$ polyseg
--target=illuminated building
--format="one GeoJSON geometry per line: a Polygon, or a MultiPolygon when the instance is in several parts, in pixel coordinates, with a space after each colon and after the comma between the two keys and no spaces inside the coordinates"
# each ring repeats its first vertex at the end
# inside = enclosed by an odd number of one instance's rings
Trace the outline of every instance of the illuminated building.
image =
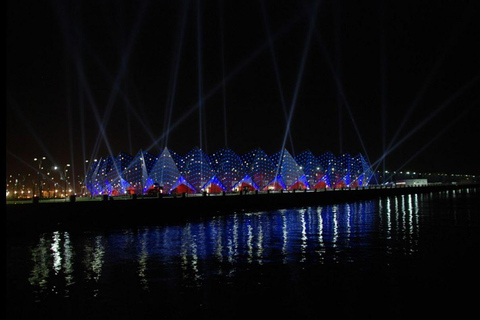
{"type": "Polygon", "coordinates": [[[326,173],[321,163],[319,158],[314,155],[311,151],[305,151],[294,158],[300,166],[301,165],[303,171],[307,180],[309,186],[313,189],[322,189],[328,186],[330,186],[327,177],[326,173]]]}
{"type": "Polygon", "coordinates": [[[271,158],[275,166],[275,178],[266,188],[275,190],[282,189],[309,189],[309,184],[305,175],[303,169],[295,160],[285,148],[284,150],[275,154],[271,158]]]}
{"type": "Polygon", "coordinates": [[[210,159],[206,153],[199,148],[195,148],[188,152],[184,157],[180,159],[180,171],[182,175],[193,187],[197,193],[205,191],[207,187],[212,190],[223,189],[218,180],[215,180],[215,173],[211,165],[210,159]]]}
{"type": "Polygon", "coordinates": [[[268,155],[264,151],[260,149],[256,149],[247,153],[242,157],[247,173],[251,179],[251,181],[255,184],[256,188],[262,190],[266,188],[270,183],[274,181],[275,175],[275,165],[268,155]]]}
{"type": "Polygon", "coordinates": [[[239,155],[232,150],[227,148],[225,148],[211,155],[212,166],[216,174],[216,178],[221,185],[223,186],[222,191],[231,191],[235,188],[244,187],[242,184],[238,185],[243,179],[245,184],[249,182],[244,179],[247,173],[242,160],[239,155]]]}
{"type": "Polygon", "coordinates": [[[130,193],[140,194],[145,193],[149,186],[153,184],[149,176],[151,170],[157,159],[155,156],[147,152],[140,150],[137,154],[131,161],[126,168],[122,171],[121,178],[128,184],[127,191],[130,193]]]}
{"type": "Polygon", "coordinates": [[[162,187],[163,192],[170,192],[181,185],[184,180],[180,173],[180,172],[174,159],[178,156],[172,151],[167,148],[165,148],[158,158],[150,173],[150,180],[162,187]]]}
{"type": "Polygon", "coordinates": [[[155,188],[166,194],[201,193],[213,193],[247,191],[291,190],[305,189],[310,190],[318,189],[366,186],[373,174],[367,160],[360,154],[354,156],[343,154],[337,157],[328,152],[317,156],[310,151],[303,152],[294,157],[286,149],[270,156],[262,149],[255,149],[240,156],[231,149],[226,148],[209,155],[199,148],[193,149],[183,156],[166,148],[157,156],[141,150],[133,157],[123,153],[116,157],[110,156],[92,162],[88,171],[85,183],[92,196],[102,195],[144,194],[155,188]]]}

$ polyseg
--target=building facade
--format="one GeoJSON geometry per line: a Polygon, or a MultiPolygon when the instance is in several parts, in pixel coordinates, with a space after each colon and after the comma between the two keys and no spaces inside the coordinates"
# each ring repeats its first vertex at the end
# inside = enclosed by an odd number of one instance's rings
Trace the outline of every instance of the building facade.
{"type": "Polygon", "coordinates": [[[337,157],[330,153],[326,153],[316,156],[310,150],[293,156],[285,149],[271,156],[261,149],[256,149],[240,156],[231,149],[226,148],[209,155],[199,148],[194,149],[182,156],[167,148],[157,156],[141,150],[133,157],[122,152],[116,157],[108,156],[92,163],[88,171],[85,183],[92,196],[102,195],[147,194],[153,191],[168,194],[199,193],[226,193],[243,191],[294,190],[352,187],[359,187],[368,185],[373,173],[367,160],[360,154],[354,156],[343,154],[337,157]]]}

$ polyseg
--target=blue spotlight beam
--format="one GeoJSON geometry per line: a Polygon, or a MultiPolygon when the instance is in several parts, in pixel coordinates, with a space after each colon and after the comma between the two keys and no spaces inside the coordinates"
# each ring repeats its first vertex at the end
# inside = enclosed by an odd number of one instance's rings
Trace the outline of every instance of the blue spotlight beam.
{"type": "Polygon", "coordinates": [[[121,61],[117,75],[113,83],[106,109],[102,118],[96,105],[84,71],[81,54],[82,47],[87,45],[83,38],[83,34],[78,27],[72,27],[70,19],[67,13],[69,8],[64,6],[61,2],[56,3],[57,12],[65,40],[69,48],[74,59],[78,75],[79,82],[82,86],[89,103],[94,113],[95,119],[99,127],[99,131],[91,156],[92,160],[98,151],[100,143],[103,139],[110,153],[111,152],[105,131],[113,105],[117,95],[120,91],[119,87],[127,69],[128,60],[136,38],[139,32],[141,23],[148,4],[145,0],[142,4],[137,14],[137,18],[129,36],[129,42],[125,50],[121,56],[121,61]],[[73,42],[74,39],[78,42],[73,42]]]}
{"type": "Polygon", "coordinates": [[[203,95],[203,80],[202,75],[203,71],[202,60],[202,48],[201,25],[201,15],[200,0],[197,0],[197,33],[197,68],[198,74],[197,72],[198,78],[198,106],[199,118],[198,116],[199,122],[199,145],[200,149],[203,149],[203,123],[202,119],[203,115],[203,103],[204,103],[202,95],[203,95]]]}
{"type": "MultiPolygon", "coordinates": [[[[386,8],[387,10],[386,2],[382,1],[380,4],[380,46],[380,89],[381,111],[381,135],[382,151],[384,154],[386,150],[387,138],[387,74],[387,59],[386,36],[386,23],[385,19],[386,15],[386,8]]],[[[384,157],[382,164],[383,172],[385,172],[386,163],[386,159],[384,157]]]]}
{"type": "Polygon", "coordinates": [[[302,57],[301,63],[299,71],[293,96],[287,123],[283,140],[282,144],[281,153],[279,160],[277,171],[277,177],[281,166],[281,162],[283,161],[283,154],[285,147],[286,141],[290,131],[291,122],[292,120],[301,83],[309,49],[311,41],[312,34],[315,27],[316,17],[319,5],[319,1],[317,1],[314,6],[314,9],[311,15],[310,20],[309,28],[304,47],[302,57]]]}
{"type": "MultiPolygon", "coordinates": [[[[441,136],[445,133],[455,124],[461,119],[467,115],[473,108],[478,107],[479,102],[480,104],[480,99],[478,99],[472,103],[451,121],[448,122],[446,126],[443,127],[441,131],[440,131],[429,141],[425,144],[414,154],[398,168],[397,169],[396,171],[400,171],[402,169],[415,158],[427,148],[441,136]]],[[[388,181],[395,175],[392,174],[385,180],[388,181]]]]}
{"type": "MultiPolygon", "coordinates": [[[[76,66],[80,81],[83,89],[87,98],[89,104],[94,114],[94,117],[99,127],[99,134],[101,134],[105,142],[107,148],[110,154],[113,155],[103,124],[102,120],[92,93],[89,85],[86,79],[86,74],[85,76],[83,65],[79,58],[76,62],[76,66]]],[[[90,157],[90,162],[95,158],[98,150],[97,143],[90,157]]]]}
{"type": "Polygon", "coordinates": [[[315,33],[318,39],[324,55],[327,61],[327,63],[334,79],[338,92],[348,113],[348,114],[363,150],[364,153],[369,163],[370,163],[368,153],[366,149],[365,144],[361,135],[358,127],[352,112],[348,101],[341,81],[333,66],[332,61],[324,44],[321,36],[317,29],[315,33]]]}
{"type": "MultiPolygon", "coordinates": [[[[183,46],[183,42],[187,17],[189,3],[190,2],[186,1],[179,29],[178,41],[176,49],[175,60],[173,72],[173,77],[171,90],[167,108],[166,109],[165,124],[165,128],[164,130],[165,134],[165,138],[164,147],[168,147],[170,128],[173,110],[173,108],[175,101],[176,90],[178,77],[178,72],[180,64],[181,50],[183,46]]],[[[151,140],[155,140],[154,138],[151,140]]]]}
{"type": "MultiPolygon", "coordinates": [[[[145,1],[138,12],[136,21],[129,36],[129,41],[125,50],[121,56],[121,62],[115,79],[112,86],[112,90],[110,94],[106,109],[103,116],[102,123],[102,127],[106,128],[117,96],[120,91],[120,86],[127,71],[128,61],[141,26],[141,23],[145,14],[147,6],[147,2],[145,1]]],[[[102,138],[105,140],[105,135],[100,133],[97,137],[96,150],[94,148],[94,154],[98,152],[99,142],[102,138]]]]}
{"type": "MultiPolygon", "coordinates": [[[[140,128],[142,128],[152,141],[156,141],[156,137],[153,132],[148,122],[146,121],[145,116],[142,116],[132,104],[129,98],[126,93],[121,90],[117,92],[121,97],[122,99],[128,114],[132,114],[138,122],[140,124],[140,128]]],[[[113,83],[115,83],[115,80],[112,75],[108,72],[101,62],[99,57],[92,51],[88,52],[95,58],[99,67],[102,71],[105,77],[106,77],[113,83]]],[[[130,116],[127,116],[127,127],[130,132],[130,116]]],[[[133,153],[131,145],[131,141],[129,141],[130,145],[130,152],[133,153]]],[[[92,152],[95,156],[98,152],[92,152]]],[[[129,132],[129,138],[131,135],[129,132]]],[[[98,148],[94,148],[95,151],[98,148]]],[[[83,100],[83,95],[81,97],[83,100]]]]}
{"type": "Polygon", "coordinates": [[[385,154],[384,154],[377,160],[371,166],[377,165],[382,162],[387,155],[395,150],[420,129],[436,116],[453,102],[457,98],[467,90],[473,86],[480,78],[480,75],[478,75],[460,88],[452,95],[424,119],[419,123],[407,134],[395,144],[388,149],[385,154]]]}
{"type": "Polygon", "coordinates": [[[228,143],[227,122],[227,116],[226,97],[226,93],[225,70],[225,48],[224,37],[225,29],[224,31],[225,26],[224,19],[223,1],[219,0],[219,9],[220,13],[219,16],[221,47],[221,60],[222,72],[223,106],[223,110],[224,132],[225,148],[228,148],[228,143]]]}
{"type": "MultiPolygon", "coordinates": [[[[336,73],[340,79],[342,75],[341,62],[341,54],[342,52],[340,44],[341,34],[342,33],[340,20],[342,15],[341,14],[341,1],[335,1],[334,5],[335,7],[334,31],[335,33],[335,63],[336,73]]],[[[341,95],[337,92],[336,96],[337,106],[337,115],[339,147],[339,154],[343,154],[343,108],[342,106],[343,102],[341,95]]]]}
{"type": "Polygon", "coordinates": [[[33,138],[43,151],[44,155],[53,163],[56,163],[53,156],[45,145],[40,138],[40,136],[34,129],[30,123],[24,115],[20,106],[13,98],[9,97],[6,97],[9,101],[8,105],[13,112],[15,112],[16,116],[20,119],[21,119],[24,125],[30,133],[32,138],[33,138]]]}
{"type": "MultiPolygon", "coordinates": [[[[67,112],[68,130],[68,134],[70,154],[71,174],[71,178],[73,182],[73,191],[76,195],[76,187],[75,170],[74,143],[73,122],[73,118],[71,96],[72,95],[71,90],[70,75],[67,73],[66,77],[67,81],[66,91],[67,101],[66,106],[67,112]]],[[[66,72],[68,69],[66,67],[66,72]]],[[[67,178],[65,176],[65,181],[67,178]]]]}
{"type": "MultiPolygon", "coordinates": [[[[268,22],[268,18],[265,6],[264,0],[262,0],[261,3],[264,24],[267,36],[274,69],[278,88],[279,92],[280,100],[286,123],[288,121],[288,117],[286,104],[284,94],[283,88],[281,82],[280,71],[278,65],[275,51],[274,46],[272,39],[270,27],[268,22]]],[[[295,156],[294,147],[292,136],[290,131],[288,131],[288,135],[290,142],[291,151],[295,156]]]]}
{"type": "MultiPolygon", "coordinates": [[[[222,88],[223,83],[227,83],[233,78],[247,66],[255,60],[262,52],[268,48],[268,42],[261,45],[239,64],[221,81],[211,89],[207,93],[202,96],[202,101],[206,101],[222,88]]],[[[198,110],[199,102],[195,103],[197,104],[192,105],[189,109],[182,113],[182,116],[175,121],[170,127],[169,133],[172,131],[186,119],[191,116],[194,112],[198,110]]],[[[302,16],[298,16],[289,21],[285,26],[275,33],[273,37],[274,41],[289,30],[302,16]]],[[[146,150],[150,150],[154,147],[163,139],[167,132],[165,132],[158,137],[153,142],[146,150]]]]}
{"type": "Polygon", "coordinates": [[[416,96],[414,100],[408,109],[402,121],[396,131],[389,144],[387,148],[388,150],[395,143],[398,136],[402,130],[415,109],[416,109],[432,81],[434,77],[440,69],[443,63],[448,55],[450,48],[452,48],[454,44],[462,30],[470,20],[472,17],[472,13],[476,11],[471,9],[468,5],[467,8],[456,26],[452,31],[444,48],[443,52],[438,56],[432,68],[428,74],[422,86],[416,96]]]}

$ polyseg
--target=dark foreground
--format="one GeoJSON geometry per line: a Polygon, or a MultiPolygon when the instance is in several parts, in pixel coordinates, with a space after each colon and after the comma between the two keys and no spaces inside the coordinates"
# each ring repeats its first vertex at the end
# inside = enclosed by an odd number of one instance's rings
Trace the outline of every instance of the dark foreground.
{"type": "MultiPolygon", "coordinates": [[[[383,196],[371,199],[285,209],[245,210],[199,216],[194,206],[179,207],[195,211],[182,220],[156,223],[151,219],[135,218],[136,214],[148,216],[149,210],[168,216],[178,211],[162,211],[163,199],[145,206],[123,201],[123,209],[115,203],[95,203],[103,207],[86,206],[90,211],[76,209],[81,203],[45,206],[66,211],[47,212],[51,227],[34,229],[30,221],[25,223],[26,229],[9,233],[6,244],[7,318],[12,319],[271,319],[395,319],[440,318],[463,319],[477,313],[477,293],[479,285],[480,193],[479,188],[460,188],[383,196]],[[82,228],[59,215],[75,216],[82,228]],[[103,211],[106,207],[121,210],[119,215],[103,211]],[[110,225],[102,227],[108,220],[102,218],[105,213],[111,218],[110,225]],[[134,224],[112,218],[133,219],[134,224]]],[[[208,202],[199,202],[204,209],[208,202]]]]}

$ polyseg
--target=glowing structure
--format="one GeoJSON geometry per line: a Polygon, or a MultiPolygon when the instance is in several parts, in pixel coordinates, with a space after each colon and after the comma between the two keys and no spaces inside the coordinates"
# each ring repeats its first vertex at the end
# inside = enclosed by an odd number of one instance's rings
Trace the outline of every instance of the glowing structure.
{"type": "MultiPolygon", "coordinates": [[[[170,193],[175,189],[183,185],[182,182],[186,181],[181,175],[179,170],[175,161],[178,157],[175,153],[167,148],[165,148],[158,158],[150,173],[150,177],[152,182],[156,183],[163,188],[163,192],[170,193]]],[[[185,185],[186,188],[194,189],[191,186],[185,185]]],[[[185,189],[184,192],[188,192],[188,189],[185,189]]]]}
{"type": "Polygon", "coordinates": [[[251,182],[249,183],[246,171],[244,165],[240,156],[230,149],[225,148],[211,155],[212,166],[216,174],[216,178],[221,185],[223,186],[222,191],[231,191],[235,189],[239,190],[239,189],[251,184],[251,182]]]}
{"type": "Polygon", "coordinates": [[[151,170],[157,159],[155,156],[147,152],[140,150],[137,154],[131,161],[127,167],[123,171],[121,176],[128,185],[127,190],[130,193],[141,194],[146,192],[149,186],[153,184],[149,176],[151,170]]]}
{"type": "Polygon", "coordinates": [[[355,180],[352,185],[354,187],[368,185],[369,182],[374,173],[369,163],[362,154],[359,154],[353,159],[354,163],[355,180]]]}
{"type": "Polygon", "coordinates": [[[320,164],[323,169],[323,170],[325,177],[326,187],[336,187],[337,177],[336,169],[337,165],[337,163],[336,158],[332,153],[328,152],[323,154],[319,157],[320,164]]]}
{"type": "Polygon", "coordinates": [[[242,158],[247,172],[252,182],[251,186],[256,189],[263,190],[274,180],[275,176],[275,166],[273,162],[269,157],[263,150],[259,149],[255,149],[245,154],[242,158]]]}
{"type": "Polygon", "coordinates": [[[102,179],[101,173],[99,170],[102,165],[102,159],[98,160],[94,160],[90,165],[89,169],[87,173],[85,184],[87,188],[93,196],[94,195],[103,194],[103,191],[101,185],[101,177],[102,179]]]}
{"type": "Polygon", "coordinates": [[[296,156],[295,159],[302,169],[304,173],[309,186],[313,189],[321,189],[325,188],[330,185],[327,175],[321,162],[319,158],[314,155],[311,151],[304,151],[304,152],[296,156]]]}
{"type": "Polygon", "coordinates": [[[285,148],[284,150],[274,154],[271,158],[275,166],[275,178],[266,188],[272,190],[287,189],[289,190],[294,189],[309,189],[309,184],[304,173],[303,169],[295,160],[285,148]]]}
{"type": "Polygon", "coordinates": [[[211,165],[210,157],[200,148],[196,148],[188,152],[184,157],[180,159],[180,171],[182,175],[190,184],[194,188],[195,192],[202,192],[207,188],[211,188],[213,192],[223,188],[215,177],[215,173],[211,165]]]}
{"type": "Polygon", "coordinates": [[[106,180],[105,184],[106,186],[105,190],[109,195],[113,195],[124,194],[126,191],[127,186],[128,188],[128,184],[122,177],[122,173],[128,166],[132,160],[131,156],[124,153],[120,153],[112,162],[112,164],[106,173],[106,180]]]}
{"type": "Polygon", "coordinates": [[[255,149],[241,156],[226,147],[208,156],[203,150],[196,148],[182,156],[166,148],[157,156],[141,150],[133,157],[121,152],[117,157],[108,156],[97,161],[92,162],[88,171],[85,183],[92,196],[101,195],[144,194],[154,190],[169,194],[198,193],[225,193],[243,191],[292,190],[305,189],[309,190],[318,189],[367,186],[373,173],[367,160],[360,154],[354,156],[343,154],[337,157],[328,152],[316,157],[311,151],[306,151],[293,157],[286,149],[270,156],[261,149],[255,149]]]}

